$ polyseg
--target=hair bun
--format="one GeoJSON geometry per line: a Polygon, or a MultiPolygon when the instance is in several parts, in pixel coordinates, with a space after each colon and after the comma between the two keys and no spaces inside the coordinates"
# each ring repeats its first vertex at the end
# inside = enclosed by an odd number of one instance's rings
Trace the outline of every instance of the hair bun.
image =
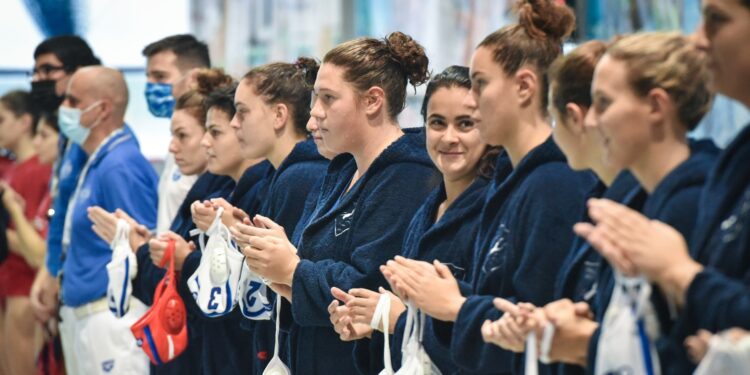
{"type": "Polygon", "coordinates": [[[223,86],[230,85],[235,82],[232,77],[224,73],[223,69],[219,68],[204,68],[195,73],[196,85],[194,90],[204,96],[207,96],[214,91],[223,86]]]}
{"type": "Polygon", "coordinates": [[[313,87],[317,74],[320,65],[317,60],[309,57],[299,57],[295,63],[296,68],[303,74],[305,83],[313,87]]]}
{"type": "Polygon", "coordinates": [[[428,80],[430,75],[428,69],[429,60],[425,53],[424,48],[417,42],[409,36],[401,32],[393,32],[385,38],[386,45],[393,58],[403,67],[410,84],[417,86],[424,83],[428,80]]]}
{"type": "Polygon", "coordinates": [[[517,4],[517,12],[520,25],[533,37],[561,40],[570,35],[575,27],[575,16],[572,10],[567,6],[552,0],[520,0],[517,4]]]}

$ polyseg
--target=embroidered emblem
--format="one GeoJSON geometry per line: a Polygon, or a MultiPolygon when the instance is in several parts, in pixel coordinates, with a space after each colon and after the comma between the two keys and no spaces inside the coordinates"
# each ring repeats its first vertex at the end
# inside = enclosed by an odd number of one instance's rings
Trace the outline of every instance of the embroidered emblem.
{"type": "Polygon", "coordinates": [[[483,272],[490,273],[502,267],[503,259],[506,248],[509,246],[507,238],[510,232],[504,224],[501,224],[497,235],[492,247],[489,251],[483,266],[483,272]]]}
{"type": "Polygon", "coordinates": [[[337,237],[341,235],[350,229],[353,221],[353,216],[355,211],[353,208],[350,212],[346,212],[342,213],[336,217],[335,222],[335,236],[337,237]]]}
{"type": "Polygon", "coordinates": [[[70,162],[66,161],[61,168],[59,178],[62,179],[66,179],[71,173],[73,168],[70,162]]]}
{"type": "Polygon", "coordinates": [[[103,371],[107,373],[111,372],[113,370],[115,363],[115,361],[113,360],[105,360],[107,361],[103,361],[101,365],[103,371]]]}

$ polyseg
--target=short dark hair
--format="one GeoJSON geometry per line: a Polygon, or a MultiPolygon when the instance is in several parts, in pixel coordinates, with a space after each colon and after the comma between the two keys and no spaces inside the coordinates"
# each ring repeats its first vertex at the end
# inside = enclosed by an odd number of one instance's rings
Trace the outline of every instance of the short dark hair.
{"type": "Polygon", "coordinates": [[[421,115],[426,122],[427,112],[427,108],[430,100],[435,91],[440,88],[446,88],[459,87],[469,89],[471,88],[471,82],[469,72],[469,67],[454,65],[447,68],[430,80],[427,86],[421,109],[421,115]]]}
{"type": "Polygon", "coordinates": [[[60,133],[58,122],[58,117],[56,111],[49,111],[45,110],[39,113],[39,122],[44,122],[52,128],[57,132],[60,133]]]}
{"type": "Polygon", "coordinates": [[[233,84],[220,87],[209,94],[204,103],[206,113],[207,111],[212,108],[219,110],[227,114],[230,119],[234,117],[236,110],[234,103],[234,98],[237,86],[234,82],[233,84]]]}
{"type": "Polygon", "coordinates": [[[36,126],[39,117],[39,113],[34,106],[30,93],[26,91],[18,90],[14,90],[4,94],[0,99],[0,103],[9,111],[13,113],[17,118],[27,114],[31,116],[31,134],[36,135],[36,126]]]}
{"type": "Polygon", "coordinates": [[[66,72],[70,73],[74,72],[81,67],[93,65],[100,65],[101,61],[94,54],[92,50],[85,40],[75,35],[63,35],[49,38],[45,40],[37,46],[34,52],[34,60],[42,55],[50,53],[56,56],[62,63],[66,72]]]}
{"type": "Polygon", "coordinates": [[[209,69],[211,65],[209,55],[208,46],[204,43],[198,40],[192,34],[177,34],[161,39],[146,46],[142,51],[143,56],[149,58],[156,54],[166,51],[172,51],[177,57],[177,63],[180,69],[185,69],[205,67],[209,69]]]}

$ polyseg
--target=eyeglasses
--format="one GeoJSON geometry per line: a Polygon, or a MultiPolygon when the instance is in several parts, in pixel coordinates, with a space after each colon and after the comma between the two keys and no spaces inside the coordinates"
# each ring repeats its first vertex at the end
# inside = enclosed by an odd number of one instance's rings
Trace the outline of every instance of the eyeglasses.
{"type": "Polygon", "coordinates": [[[56,66],[48,64],[43,64],[26,73],[28,78],[32,78],[37,75],[47,76],[56,71],[64,71],[66,67],[62,66],[56,66]]]}

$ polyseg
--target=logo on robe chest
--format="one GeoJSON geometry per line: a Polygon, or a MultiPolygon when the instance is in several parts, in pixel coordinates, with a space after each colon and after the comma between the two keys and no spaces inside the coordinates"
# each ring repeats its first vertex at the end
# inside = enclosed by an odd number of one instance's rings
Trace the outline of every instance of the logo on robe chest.
{"type": "Polygon", "coordinates": [[[79,194],[78,199],[79,204],[83,201],[88,200],[91,196],[91,189],[88,187],[86,187],[81,189],[79,194]]]}
{"type": "Polygon", "coordinates": [[[73,168],[71,164],[71,163],[66,161],[62,166],[60,170],[59,177],[61,179],[66,179],[71,173],[73,168]]]}
{"type": "Polygon", "coordinates": [[[355,212],[354,207],[349,211],[338,214],[335,220],[335,236],[338,237],[349,230],[351,228],[353,221],[353,216],[355,212]]]}
{"type": "Polygon", "coordinates": [[[747,221],[747,217],[750,212],[750,190],[747,190],[742,198],[742,202],[737,210],[733,214],[723,221],[720,226],[721,232],[721,239],[723,243],[728,243],[734,241],[742,232],[744,230],[750,229],[750,228],[743,228],[743,224],[747,221]]]}
{"type": "Polygon", "coordinates": [[[115,362],[115,360],[111,359],[109,360],[104,361],[101,363],[101,367],[104,372],[107,373],[111,372],[114,368],[115,362]]]}
{"type": "Polygon", "coordinates": [[[508,239],[510,232],[504,224],[501,225],[489,251],[483,266],[483,271],[486,273],[491,273],[502,267],[504,258],[509,246],[508,239]]]}
{"type": "Polygon", "coordinates": [[[172,174],[172,181],[178,181],[181,177],[181,173],[178,169],[176,167],[172,174]]]}

